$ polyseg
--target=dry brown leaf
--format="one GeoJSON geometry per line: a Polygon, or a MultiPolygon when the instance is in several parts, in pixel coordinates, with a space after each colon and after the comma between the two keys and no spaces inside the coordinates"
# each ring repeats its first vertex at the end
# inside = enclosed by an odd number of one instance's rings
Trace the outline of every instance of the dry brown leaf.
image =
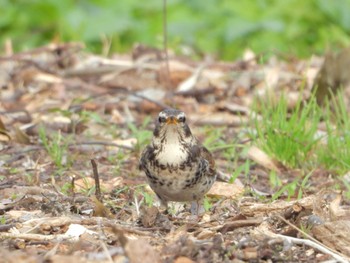
{"type": "MultiPolygon", "coordinates": [[[[123,185],[123,178],[119,177],[115,177],[110,180],[106,181],[100,180],[100,185],[102,189],[103,192],[110,192],[120,186],[123,185]]],[[[76,180],[75,183],[75,191],[80,192],[84,192],[92,188],[95,184],[95,182],[93,178],[89,177],[84,177],[86,178],[81,178],[76,180]]]]}
{"type": "Polygon", "coordinates": [[[280,172],[279,168],[275,165],[274,160],[273,160],[262,150],[255,146],[252,146],[248,151],[247,156],[248,154],[248,157],[257,163],[270,170],[276,171],[276,172],[280,173],[280,172]]]}
{"type": "Polygon", "coordinates": [[[190,90],[194,88],[204,68],[204,65],[201,65],[201,66],[197,68],[191,76],[179,84],[176,90],[176,91],[181,92],[185,92],[190,90]]]}
{"type": "Polygon", "coordinates": [[[0,131],[6,131],[6,127],[5,126],[1,119],[1,116],[0,119],[0,131]]]}
{"type": "Polygon", "coordinates": [[[177,258],[174,262],[175,263],[194,263],[194,261],[193,261],[187,257],[181,256],[177,258]]]}
{"type": "Polygon", "coordinates": [[[16,125],[15,126],[15,136],[14,138],[16,142],[23,144],[30,144],[30,139],[28,135],[24,132],[16,125]]]}
{"type": "Polygon", "coordinates": [[[159,213],[159,211],[157,207],[153,206],[151,207],[143,207],[141,218],[142,225],[147,228],[152,227],[153,227],[156,221],[157,217],[159,213]]]}
{"type": "Polygon", "coordinates": [[[0,130],[0,142],[6,142],[11,140],[11,138],[9,134],[7,132],[3,131],[0,130]]]}
{"type": "Polygon", "coordinates": [[[244,191],[244,187],[235,183],[230,184],[230,183],[216,181],[213,185],[212,187],[207,194],[208,196],[217,197],[222,197],[231,198],[233,199],[238,197],[242,195],[244,191]]]}
{"type": "Polygon", "coordinates": [[[89,177],[84,177],[86,178],[82,178],[75,180],[74,188],[75,188],[74,190],[78,192],[83,191],[83,192],[90,189],[91,188],[95,185],[95,182],[93,178],[89,177]]]}
{"type": "Polygon", "coordinates": [[[7,141],[11,140],[11,138],[4,124],[1,119],[0,117],[0,142],[3,141],[7,141]]]}
{"type": "Polygon", "coordinates": [[[161,262],[159,255],[154,249],[146,240],[142,239],[137,239],[135,240],[128,240],[127,243],[124,248],[127,255],[130,261],[130,263],[156,263],[161,262]]]}
{"type": "Polygon", "coordinates": [[[104,206],[104,204],[99,201],[96,197],[97,196],[92,196],[91,199],[93,201],[94,207],[94,216],[104,217],[109,218],[113,218],[113,216],[111,212],[108,208],[104,206]]]}
{"type": "MultiPolygon", "coordinates": [[[[342,200],[342,196],[341,195],[337,195],[337,196],[330,204],[329,209],[331,221],[334,221],[342,219],[350,219],[350,209],[345,209],[340,205],[342,200]]],[[[350,232],[349,233],[350,235],[350,232]]]]}
{"type": "Polygon", "coordinates": [[[209,239],[213,237],[216,233],[215,231],[210,230],[206,229],[202,229],[198,235],[195,237],[200,240],[209,239]]]}

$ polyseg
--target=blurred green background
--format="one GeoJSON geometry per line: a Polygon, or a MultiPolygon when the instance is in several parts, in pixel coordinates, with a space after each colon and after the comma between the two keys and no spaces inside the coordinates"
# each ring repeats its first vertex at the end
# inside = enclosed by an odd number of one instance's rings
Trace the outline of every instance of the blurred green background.
{"type": "MultiPolygon", "coordinates": [[[[226,60],[234,59],[240,56],[245,48],[250,48],[257,53],[282,53],[288,56],[308,57],[315,53],[322,53],[328,49],[336,49],[346,46],[350,43],[350,0],[204,0],[168,0],[168,37],[169,47],[180,53],[188,50],[197,56],[203,54],[211,54],[226,60]]],[[[11,39],[16,52],[42,45],[54,40],[65,41],[84,41],[88,50],[99,53],[103,50],[103,43],[111,43],[109,53],[129,51],[134,43],[141,43],[156,47],[162,47],[162,9],[163,2],[159,0],[46,0],[0,0],[0,42],[4,43],[4,39],[11,39]]]]}

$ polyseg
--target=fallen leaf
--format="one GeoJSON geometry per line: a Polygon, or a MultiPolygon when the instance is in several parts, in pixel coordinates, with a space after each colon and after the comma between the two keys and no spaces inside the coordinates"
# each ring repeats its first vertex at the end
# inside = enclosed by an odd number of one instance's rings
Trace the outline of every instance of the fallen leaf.
{"type": "Polygon", "coordinates": [[[154,263],[161,262],[160,259],[159,255],[147,241],[143,239],[138,239],[134,240],[128,240],[124,248],[125,252],[129,259],[130,263],[154,263]]]}
{"type": "Polygon", "coordinates": [[[204,68],[204,65],[200,65],[202,66],[198,67],[192,75],[184,81],[179,84],[176,90],[176,91],[181,92],[189,91],[190,90],[194,88],[204,68]]]}
{"type": "Polygon", "coordinates": [[[207,194],[209,196],[218,197],[222,197],[231,198],[233,199],[238,197],[242,195],[244,191],[244,189],[242,186],[235,183],[229,184],[231,183],[221,182],[217,182],[217,180],[207,194]]]}
{"type": "Polygon", "coordinates": [[[17,126],[15,126],[15,138],[14,138],[18,143],[25,144],[30,144],[30,139],[28,135],[24,132],[17,126]]]}
{"type": "Polygon", "coordinates": [[[262,150],[255,146],[253,146],[248,150],[247,157],[251,159],[257,163],[270,170],[271,170],[275,171],[279,173],[280,172],[279,168],[275,165],[274,161],[262,150]]]}
{"type": "Polygon", "coordinates": [[[143,226],[147,228],[154,226],[157,217],[159,213],[158,208],[154,206],[150,207],[143,207],[143,209],[141,217],[141,221],[143,226]]]}
{"type": "Polygon", "coordinates": [[[97,199],[96,196],[92,196],[91,198],[94,204],[94,211],[93,215],[96,216],[104,217],[109,218],[113,218],[113,216],[109,208],[105,207],[104,204],[97,199]]]}
{"type": "Polygon", "coordinates": [[[175,263],[194,263],[194,261],[193,261],[187,257],[181,256],[177,258],[174,262],[175,263]]]}

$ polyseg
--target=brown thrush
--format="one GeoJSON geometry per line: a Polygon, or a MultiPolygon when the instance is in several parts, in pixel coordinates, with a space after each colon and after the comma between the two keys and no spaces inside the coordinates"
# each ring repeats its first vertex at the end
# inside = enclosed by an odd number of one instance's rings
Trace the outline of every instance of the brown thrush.
{"type": "Polygon", "coordinates": [[[166,206],[168,201],[176,201],[181,202],[192,201],[192,205],[191,210],[192,214],[198,213],[198,208],[199,202],[212,186],[216,179],[215,163],[211,154],[192,134],[190,129],[186,123],[186,117],[184,112],[173,109],[167,109],[159,113],[151,144],[146,147],[142,154],[140,161],[140,167],[146,174],[150,186],[161,200],[162,204],[166,206]]]}

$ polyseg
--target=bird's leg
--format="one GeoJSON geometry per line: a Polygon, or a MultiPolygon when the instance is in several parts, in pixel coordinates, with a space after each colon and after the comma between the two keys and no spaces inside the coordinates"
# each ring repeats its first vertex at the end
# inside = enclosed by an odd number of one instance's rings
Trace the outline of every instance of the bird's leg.
{"type": "Polygon", "coordinates": [[[204,208],[201,204],[201,200],[196,200],[191,202],[191,206],[190,210],[192,215],[199,216],[199,214],[204,212],[204,208]]]}

